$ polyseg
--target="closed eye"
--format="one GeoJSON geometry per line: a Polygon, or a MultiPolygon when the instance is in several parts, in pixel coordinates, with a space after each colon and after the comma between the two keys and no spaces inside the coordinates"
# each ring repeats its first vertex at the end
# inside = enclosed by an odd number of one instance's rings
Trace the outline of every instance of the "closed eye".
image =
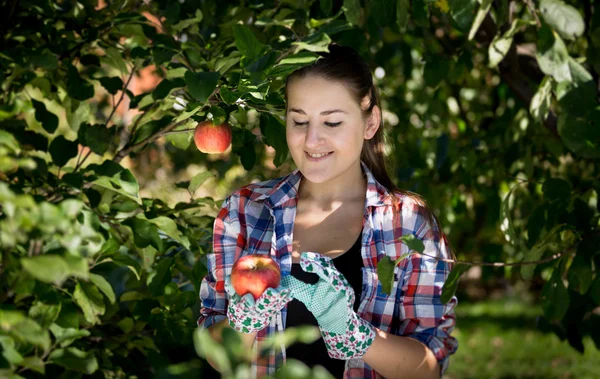
{"type": "Polygon", "coordinates": [[[335,127],[339,126],[342,122],[330,123],[332,122],[325,122],[325,126],[326,125],[330,127],[335,127]]]}
{"type": "Polygon", "coordinates": [[[308,125],[308,121],[302,122],[300,122],[293,120],[295,126],[303,126],[308,125]]]}

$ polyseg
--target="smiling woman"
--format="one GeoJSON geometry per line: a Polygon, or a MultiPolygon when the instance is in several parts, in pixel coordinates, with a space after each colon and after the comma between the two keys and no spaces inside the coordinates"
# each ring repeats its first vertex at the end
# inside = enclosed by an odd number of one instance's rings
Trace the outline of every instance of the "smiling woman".
{"type": "Polygon", "coordinates": [[[212,253],[208,255],[209,272],[202,283],[201,296],[203,303],[199,324],[206,329],[226,323],[242,334],[246,343],[262,353],[264,339],[288,328],[307,324],[319,327],[322,338],[311,344],[300,344],[278,350],[271,347],[266,356],[256,356],[253,365],[256,376],[274,373],[287,358],[294,358],[310,366],[322,365],[337,378],[376,378],[385,377],[438,378],[448,366],[449,356],[457,350],[457,340],[451,336],[455,323],[454,311],[456,297],[443,306],[440,300],[441,289],[452,267],[445,259],[453,255],[436,218],[417,195],[399,190],[386,173],[383,151],[383,125],[378,93],[367,63],[351,48],[332,44],[322,58],[290,75],[286,83],[287,116],[285,138],[297,169],[285,177],[244,186],[227,197],[215,221],[212,253]],[[252,254],[265,254],[275,259],[281,268],[282,279],[278,288],[268,289],[253,304],[245,304],[226,290],[232,267],[240,258],[252,254]],[[410,250],[399,238],[408,233],[421,240],[425,247],[423,254],[414,254],[398,263],[392,290],[389,294],[383,293],[377,274],[377,263],[386,256],[395,260],[410,250]],[[260,309],[256,308],[261,304],[278,304],[260,309]],[[252,315],[241,321],[239,314],[252,315]]]}

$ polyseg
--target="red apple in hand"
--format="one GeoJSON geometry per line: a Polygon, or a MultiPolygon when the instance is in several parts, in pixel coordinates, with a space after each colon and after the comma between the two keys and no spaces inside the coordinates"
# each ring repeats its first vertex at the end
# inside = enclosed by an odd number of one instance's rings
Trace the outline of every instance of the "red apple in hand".
{"type": "Polygon", "coordinates": [[[248,293],[252,294],[255,299],[259,298],[267,288],[276,288],[279,286],[281,277],[280,268],[277,262],[269,256],[261,254],[256,254],[252,255],[247,255],[239,259],[233,266],[231,274],[231,284],[238,295],[242,296],[248,293]]]}
{"type": "Polygon", "coordinates": [[[194,143],[201,152],[210,154],[221,153],[225,151],[230,146],[232,139],[232,134],[230,125],[225,122],[219,125],[215,125],[209,120],[198,123],[194,132],[194,143]]]}

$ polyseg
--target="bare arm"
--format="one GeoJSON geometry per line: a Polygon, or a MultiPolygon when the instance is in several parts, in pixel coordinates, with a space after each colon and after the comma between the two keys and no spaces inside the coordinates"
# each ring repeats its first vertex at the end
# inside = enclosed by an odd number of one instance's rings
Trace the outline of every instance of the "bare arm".
{"type": "Polygon", "coordinates": [[[375,340],[362,359],[366,363],[382,376],[389,379],[401,378],[426,379],[436,379],[440,378],[440,367],[432,351],[422,343],[412,338],[393,335],[376,329],[377,333],[375,340]]]}

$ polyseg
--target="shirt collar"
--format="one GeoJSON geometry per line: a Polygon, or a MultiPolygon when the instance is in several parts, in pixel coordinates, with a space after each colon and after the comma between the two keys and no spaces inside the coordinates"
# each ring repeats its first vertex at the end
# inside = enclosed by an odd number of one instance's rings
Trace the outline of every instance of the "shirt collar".
{"type": "MultiPolygon", "coordinates": [[[[299,170],[297,168],[289,174],[283,177],[268,191],[255,200],[263,200],[268,207],[275,208],[292,201],[292,206],[296,201],[300,182],[303,176],[299,170]]],[[[372,206],[375,207],[388,205],[392,204],[389,191],[377,181],[372,173],[363,161],[361,161],[362,170],[366,177],[367,181],[367,186],[365,204],[366,207],[372,206]]]]}

